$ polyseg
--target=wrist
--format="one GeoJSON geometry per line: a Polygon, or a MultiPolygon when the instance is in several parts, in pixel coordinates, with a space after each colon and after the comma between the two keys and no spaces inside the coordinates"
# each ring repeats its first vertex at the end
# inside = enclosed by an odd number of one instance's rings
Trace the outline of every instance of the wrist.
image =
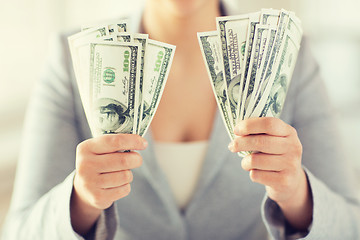
{"type": "Polygon", "coordinates": [[[74,230],[74,231],[83,236],[87,234],[91,229],[94,225],[99,217],[102,211],[101,209],[98,209],[92,206],[82,199],[74,187],[71,196],[70,205],[70,209],[71,223],[74,230]]]}
{"type": "Polygon", "coordinates": [[[302,169],[300,180],[298,186],[290,198],[285,201],[277,202],[289,224],[293,226],[294,228],[299,230],[303,230],[307,229],[310,225],[312,221],[313,203],[311,190],[306,174],[302,169]]]}

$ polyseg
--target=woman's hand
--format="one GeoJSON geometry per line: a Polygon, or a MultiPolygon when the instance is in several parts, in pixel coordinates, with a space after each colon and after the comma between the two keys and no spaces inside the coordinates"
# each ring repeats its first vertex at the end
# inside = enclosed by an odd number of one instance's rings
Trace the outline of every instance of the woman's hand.
{"type": "Polygon", "coordinates": [[[302,151],[302,146],[298,137],[295,129],[281,120],[276,118],[254,118],[239,122],[236,127],[234,132],[237,137],[230,143],[229,148],[232,152],[248,151],[252,151],[253,153],[243,158],[242,163],[243,170],[249,171],[251,180],[258,183],[265,185],[268,196],[279,205],[289,223],[294,227],[300,230],[307,229],[311,222],[312,216],[312,198],[306,175],[301,165],[302,151]]]}
{"type": "Polygon", "coordinates": [[[76,161],[76,172],[74,180],[74,185],[71,200],[71,219],[74,230],[80,234],[84,235],[89,231],[100,215],[101,211],[111,206],[113,202],[128,195],[131,189],[130,184],[133,180],[133,176],[130,169],[140,167],[142,163],[142,158],[139,153],[131,151],[129,152],[118,152],[126,150],[142,150],[146,148],[147,144],[146,140],[138,135],[126,134],[113,134],[109,135],[105,135],[84,141],[77,146],[76,161]]]}

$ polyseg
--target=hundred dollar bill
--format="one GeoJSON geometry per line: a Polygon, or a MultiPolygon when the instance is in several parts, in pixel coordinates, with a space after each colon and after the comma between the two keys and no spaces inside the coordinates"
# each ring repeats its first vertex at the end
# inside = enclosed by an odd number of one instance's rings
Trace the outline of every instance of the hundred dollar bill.
{"type": "Polygon", "coordinates": [[[117,32],[116,37],[117,42],[133,42],[133,37],[131,33],[125,32],[120,32],[122,33],[118,33],[117,32]]]}
{"type": "MultiPolygon", "coordinates": [[[[115,35],[118,33],[124,32],[128,32],[129,30],[128,31],[129,20],[127,19],[121,19],[119,20],[114,20],[109,22],[105,22],[101,23],[101,25],[105,25],[108,27],[110,35],[115,35]]],[[[99,26],[99,23],[95,24],[91,24],[83,25],[81,29],[82,31],[99,26]]]]}
{"type": "Polygon", "coordinates": [[[116,41],[116,36],[102,36],[104,37],[100,37],[96,39],[97,41],[95,42],[104,42],[109,41],[113,42],[116,41]]]}
{"type": "Polygon", "coordinates": [[[222,49],[224,69],[224,78],[227,84],[227,91],[230,104],[231,116],[232,116],[233,124],[234,126],[236,124],[237,114],[237,109],[240,91],[240,83],[242,67],[244,67],[244,59],[245,55],[246,43],[249,21],[249,15],[243,15],[239,16],[221,17],[216,18],[218,32],[219,32],[220,41],[222,49]]]}
{"type": "MultiPolygon", "coordinates": [[[[140,74],[139,89],[139,93],[136,97],[138,98],[138,102],[141,103],[142,101],[142,91],[143,81],[145,58],[145,51],[147,43],[148,38],[148,34],[130,33],[125,32],[121,33],[117,33],[116,37],[118,42],[135,42],[140,44],[141,58],[141,62],[138,67],[140,68],[140,74]]],[[[141,118],[140,113],[141,115],[141,104],[139,104],[138,107],[138,115],[139,113],[137,120],[137,128],[139,128],[141,118]]]]}
{"type": "Polygon", "coordinates": [[[90,104],[91,114],[88,118],[93,135],[98,136],[102,134],[117,133],[136,133],[137,110],[136,106],[139,104],[136,100],[139,78],[139,68],[137,67],[140,61],[140,56],[139,52],[140,46],[136,43],[126,43],[109,42],[105,43],[90,43],[90,80],[91,86],[89,99],[91,100],[90,104]]]}
{"type": "MultiPolygon", "coordinates": [[[[89,102],[90,89],[88,82],[89,77],[90,53],[90,48],[89,44],[97,39],[101,40],[104,37],[109,36],[109,31],[107,26],[100,26],[95,28],[91,28],[73,35],[68,38],[69,47],[72,58],[75,75],[77,82],[81,98],[83,102],[89,102]]],[[[85,113],[86,112],[90,111],[84,106],[85,113]]]]}
{"type": "MultiPolygon", "coordinates": [[[[265,83],[265,90],[268,86],[268,84],[270,80],[274,66],[273,66],[276,61],[278,55],[279,49],[281,45],[286,27],[288,22],[289,14],[286,10],[281,10],[278,24],[275,36],[271,49],[270,57],[266,63],[268,65],[264,66],[263,65],[264,76],[263,74],[261,81],[263,82],[263,86],[265,83]]],[[[261,108],[265,106],[258,106],[261,101],[259,101],[258,100],[256,108],[261,108]]]]}
{"type": "Polygon", "coordinates": [[[258,12],[249,15],[249,21],[248,32],[247,36],[245,52],[244,61],[245,66],[241,68],[240,91],[237,109],[237,118],[239,119],[243,119],[243,115],[244,109],[243,110],[244,105],[242,103],[243,95],[245,95],[245,88],[247,84],[247,82],[249,71],[250,62],[252,58],[253,46],[254,39],[256,26],[259,24],[260,12],[258,12]]]}
{"type": "Polygon", "coordinates": [[[262,9],[261,12],[260,23],[266,25],[273,25],[277,26],[278,24],[278,23],[280,12],[279,10],[271,9],[262,9]]]}
{"type": "Polygon", "coordinates": [[[254,44],[252,50],[252,56],[249,67],[246,83],[243,96],[241,103],[241,109],[242,109],[240,117],[242,119],[248,118],[250,110],[250,103],[251,99],[254,94],[254,90],[257,88],[260,83],[259,81],[256,81],[256,77],[262,58],[265,44],[266,45],[269,28],[269,25],[256,25],[254,44]]]}
{"type": "Polygon", "coordinates": [[[276,32],[276,26],[269,25],[269,29],[267,39],[266,45],[264,47],[263,54],[260,58],[260,65],[257,70],[255,82],[259,84],[256,88],[255,86],[255,92],[252,96],[249,103],[248,107],[246,111],[247,116],[245,117],[250,117],[254,109],[257,105],[262,96],[263,91],[264,92],[265,88],[267,85],[267,83],[264,78],[266,68],[268,64],[272,48],[272,47],[274,43],[276,32]]]}
{"type": "Polygon", "coordinates": [[[285,33],[284,40],[279,51],[280,55],[275,64],[274,74],[271,77],[267,87],[260,102],[264,102],[258,104],[257,109],[254,110],[253,114],[260,117],[279,117],[281,113],[287,92],[292,76],[295,66],[300,45],[296,41],[296,37],[293,36],[290,31],[287,30],[285,33]]]}
{"type": "Polygon", "coordinates": [[[288,25],[287,23],[287,28],[291,33],[293,36],[295,41],[299,44],[300,44],[302,37],[303,31],[300,24],[301,24],[300,20],[293,14],[295,13],[290,12],[289,16],[288,25]]]}
{"type": "Polygon", "coordinates": [[[224,70],[223,65],[221,49],[217,30],[212,32],[206,32],[198,33],[198,38],[200,46],[212,87],[218,106],[221,111],[221,115],[224,123],[226,127],[228,133],[231,139],[234,139],[235,137],[233,129],[233,121],[229,115],[230,111],[230,107],[229,100],[227,96],[227,91],[223,73],[224,70]]]}
{"type": "Polygon", "coordinates": [[[163,43],[153,40],[149,39],[147,43],[145,56],[144,77],[143,84],[142,105],[141,112],[140,116],[142,117],[139,128],[137,132],[142,137],[146,132],[153,118],[156,111],[162,95],[165,86],[172,62],[174,56],[175,46],[163,43]]]}
{"type": "MultiPolygon", "coordinates": [[[[276,60],[279,51],[280,45],[283,41],[284,33],[285,35],[285,30],[289,31],[293,37],[293,39],[299,46],[301,41],[303,31],[300,24],[301,24],[300,20],[292,12],[288,12],[285,10],[281,10],[280,18],[275,41],[273,45],[272,51],[269,55],[270,57],[269,61],[266,61],[262,67],[261,81],[263,81],[261,88],[257,92],[255,96],[253,111],[257,107],[264,93],[264,91],[267,87],[272,71],[274,67],[272,65],[276,60]]],[[[261,108],[265,106],[260,106],[261,108]]]]}
{"type": "Polygon", "coordinates": [[[140,129],[140,124],[142,116],[141,113],[142,104],[143,88],[144,76],[145,60],[145,56],[148,39],[148,34],[133,33],[133,41],[140,44],[141,55],[141,59],[139,67],[140,67],[140,73],[138,101],[139,102],[138,106],[138,110],[137,129],[140,129]]]}

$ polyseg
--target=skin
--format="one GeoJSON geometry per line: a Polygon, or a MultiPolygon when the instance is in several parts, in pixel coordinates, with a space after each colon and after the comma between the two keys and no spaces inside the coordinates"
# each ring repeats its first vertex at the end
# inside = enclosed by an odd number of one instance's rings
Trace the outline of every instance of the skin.
{"type": "MultiPolygon", "coordinates": [[[[145,6],[142,25],[144,32],[149,34],[152,39],[176,45],[177,47],[169,78],[156,114],[151,125],[151,133],[154,140],[164,142],[182,142],[208,140],[210,136],[217,107],[204,64],[197,39],[197,32],[216,30],[215,18],[220,15],[218,0],[148,0],[145,6]]],[[[294,129],[280,120],[258,119],[252,119],[238,123],[236,133],[237,137],[230,148],[233,152],[245,150],[259,151],[245,158],[242,163],[244,169],[250,172],[250,178],[255,182],[265,185],[270,198],[277,202],[283,211],[290,224],[299,229],[304,229],[308,227],[311,221],[312,207],[311,197],[305,174],[301,167],[301,144],[294,129]]],[[[116,134],[118,135],[107,135],[89,139],[79,144],[77,148],[76,170],[70,208],[72,225],[75,231],[82,235],[86,234],[96,222],[103,210],[111,206],[113,202],[127,196],[131,190],[130,184],[132,180],[131,169],[141,166],[142,160],[141,156],[132,150],[143,150],[147,145],[146,140],[136,135],[116,134]],[[119,153],[123,150],[131,150],[133,152],[119,153]]]]}
{"type": "Polygon", "coordinates": [[[238,122],[234,132],[237,137],[228,145],[231,152],[250,151],[255,152],[242,159],[242,168],[249,172],[250,179],[254,182],[262,184],[266,187],[267,195],[279,205],[287,221],[295,228],[299,230],[304,230],[308,228],[312,220],[312,213],[313,205],[312,198],[306,175],[301,165],[302,146],[298,137],[295,129],[281,120],[276,118],[254,118],[238,122]]]}
{"type": "Polygon", "coordinates": [[[122,134],[112,134],[90,139],[84,141],[77,146],[76,159],[76,173],[74,179],[74,185],[71,198],[70,209],[72,226],[77,233],[84,235],[89,231],[101,214],[102,210],[106,209],[111,206],[113,202],[126,196],[130,193],[131,189],[130,184],[134,178],[130,170],[139,167],[142,163],[142,158],[139,153],[132,151],[135,150],[142,150],[146,148],[147,144],[146,140],[138,135],[122,134]],[[131,150],[131,152],[120,152],[118,151],[131,150]]]}

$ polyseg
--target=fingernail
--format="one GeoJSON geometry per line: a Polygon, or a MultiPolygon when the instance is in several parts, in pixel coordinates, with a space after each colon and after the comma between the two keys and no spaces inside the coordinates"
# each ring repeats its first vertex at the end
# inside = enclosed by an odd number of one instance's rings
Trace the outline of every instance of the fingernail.
{"type": "Polygon", "coordinates": [[[230,142],[229,146],[228,144],[228,149],[232,152],[234,152],[235,151],[234,146],[234,142],[230,142]]]}

